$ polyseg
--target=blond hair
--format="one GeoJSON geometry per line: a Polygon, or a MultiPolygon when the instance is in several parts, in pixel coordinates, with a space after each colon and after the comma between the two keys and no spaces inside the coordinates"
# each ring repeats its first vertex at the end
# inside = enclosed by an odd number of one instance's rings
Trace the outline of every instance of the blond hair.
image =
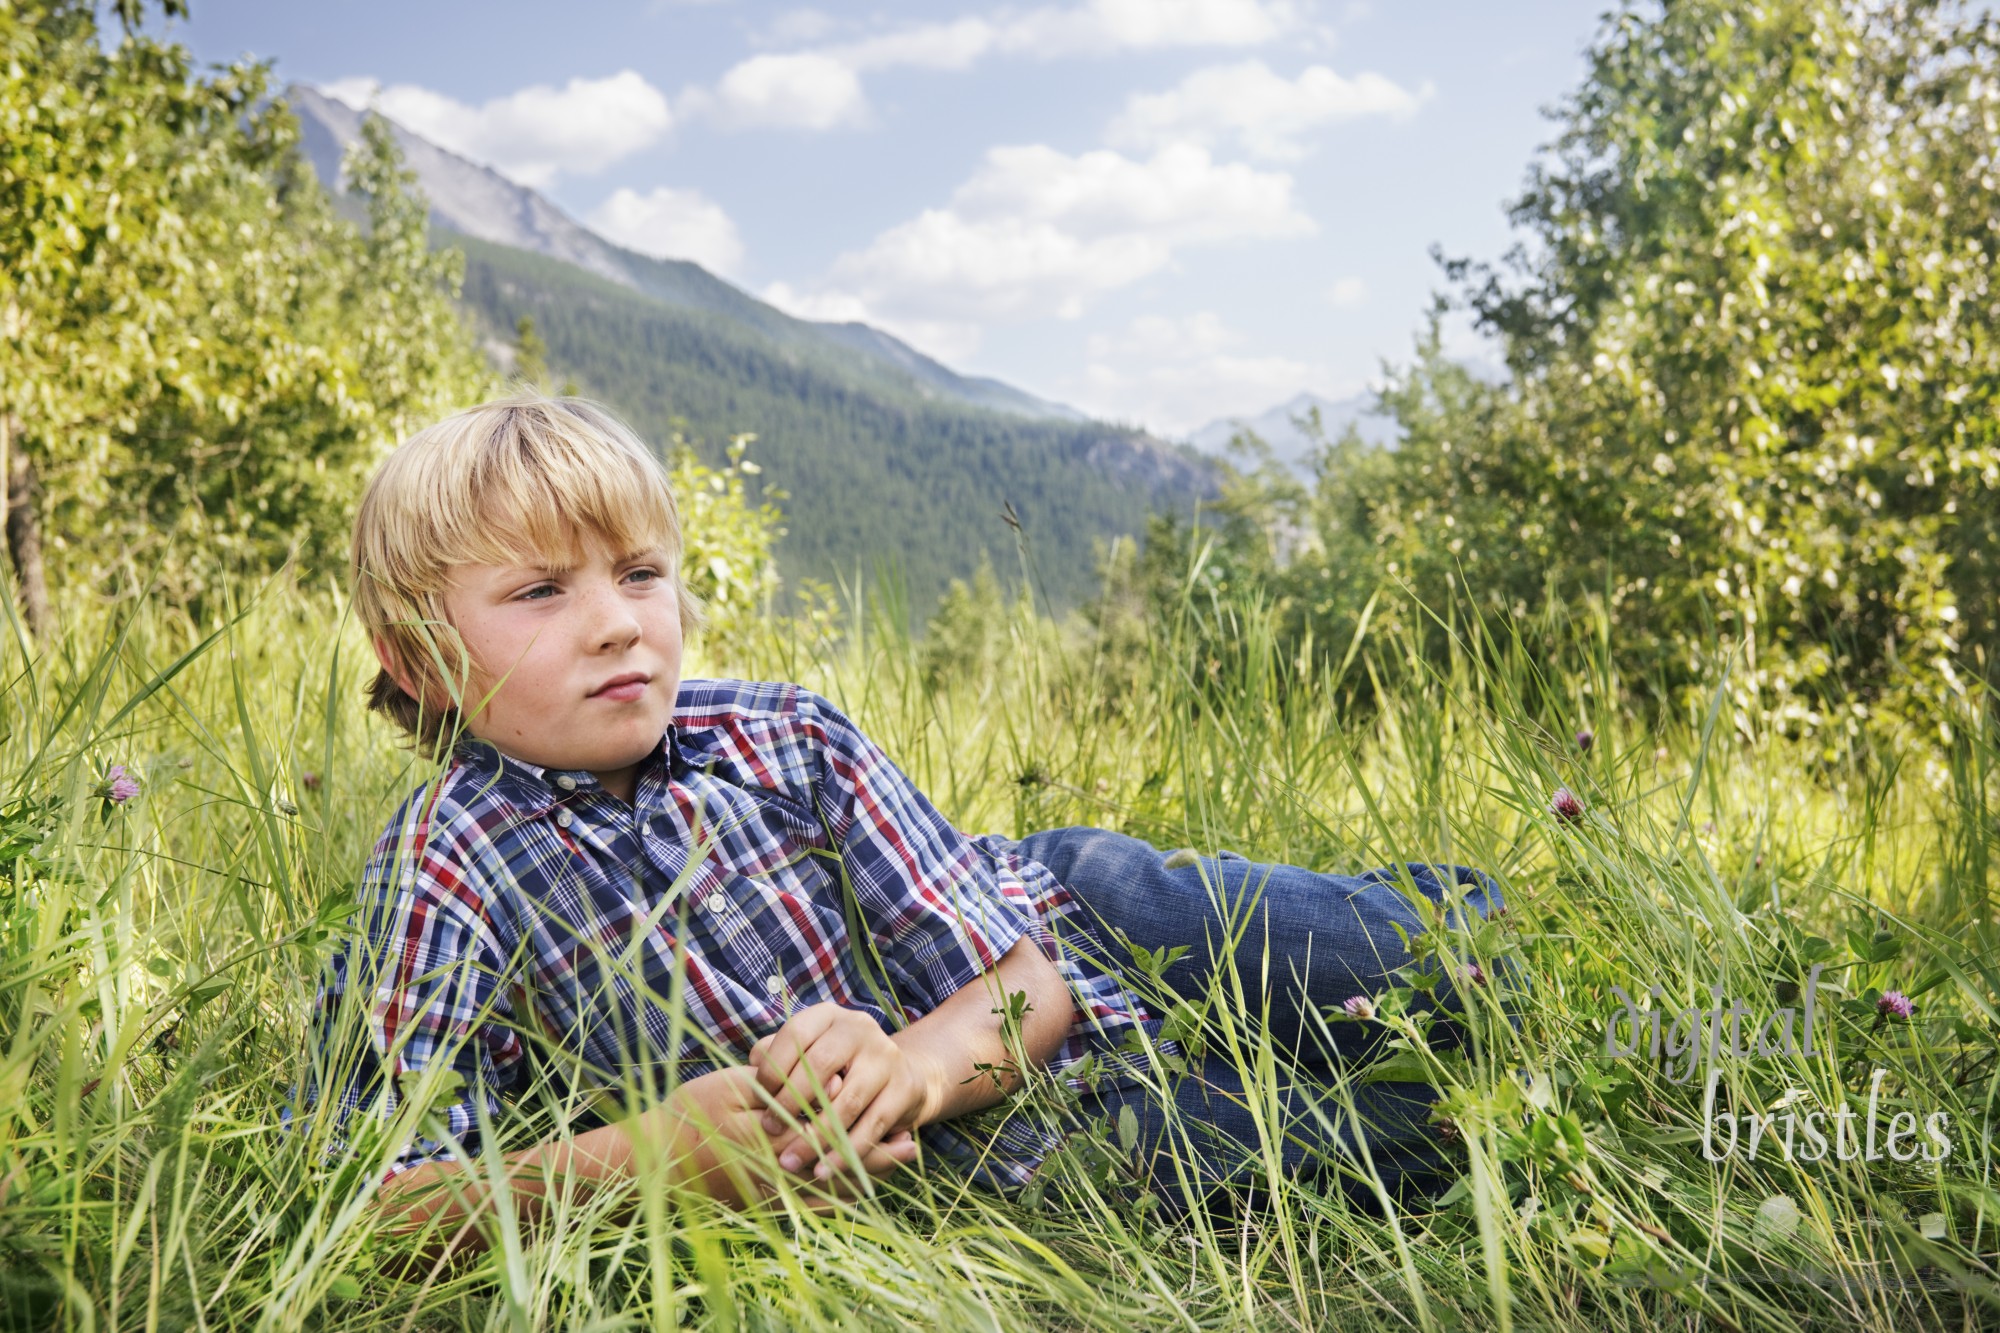
{"type": "Polygon", "coordinates": [[[630,429],[600,405],[583,399],[526,392],[471,408],[416,433],[392,452],[372,478],[359,505],[352,548],[352,581],[356,611],[370,637],[382,640],[419,689],[412,699],[385,668],[369,688],[369,707],[386,715],[433,755],[447,748],[463,726],[460,708],[472,666],[444,611],[449,569],[454,565],[531,563],[565,568],[584,562],[593,543],[620,553],[664,546],[684,637],[696,633],[705,623],[701,605],[684,583],[682,532],[677,505],[661,463],[630,429]]]}

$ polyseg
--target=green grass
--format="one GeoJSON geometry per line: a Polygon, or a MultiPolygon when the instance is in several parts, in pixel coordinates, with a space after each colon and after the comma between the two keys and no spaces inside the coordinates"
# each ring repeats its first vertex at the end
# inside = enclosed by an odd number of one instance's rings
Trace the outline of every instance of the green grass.
{"type": "MultiPolygon", "coordinates": [[[[1081,1152],[1033,1207],[910,1173],[856,1209],[821,1216],[795,1203],[739,1214],[637,1188],[632,1200],[574,1194],[472,1266],[407,1280],[390,1274],[418,1242],[382,1233],[368,1208],[368,1161],[339,1170],[276,1121],[299,1076],[314,978],[380,823],[425,769],[359,709],[368,650],[329,596],[276,584],[234,615],[204,626],[146,604],[75,608],[66,634],[32,655],[16,634],[0,645],[0,1316],[10,1328],[919,1327],[1902,1328],[2000,1323],[1991,1109],[2000,1086],[1992,865],[2000,749],[1990,704],[1973,708],[1936,753],[1856,750],[1831,763],[1809,746],[1736,727],[1726,680],[1690,715],[1645,726],[1622,708],[1590,625],[1555,659],[1528,660],[1496,627],[1471,626],[1468,650],[1429,672],[1397,642],[1363,642],[1343,670],[1380,676],[1378,712],[1343,716],[1337,674],[1284,660],[1256,607],[1187,608],[1224,621],[1230,661],[1197,658],[1185,626],[1163,629],[1140,657],[1107,658],[1078,630],[1022,621],[990,668],[931,692],[895,608],[804,631],[773,623],[722,663],[693,656],[686,673],[795,679],[834,698],[970,833],[1096,822],[1155,840],[1347,871],[1413,858],[1472,863],[1504,881],[1510,917],[1454,942],[1490,962],[1510,953],[1532,981],[1518,1033],[1476,988],[1468,1057],[1432,1054],[1391,996],[1384,1017],[1445,1092],[1462,1179],[1438,1202],[1377,1217],[1271,1171],[1267,1209],[1177,1220],[1107,1201],[1081,1152]],[[1678,1011],[1718,983],[1762,1016],[1813,961],[1823,962],[1818,1053],[1724,1062],[1720,1102],[1763,1109],[1792,1088],[1862,1106],[1879,1067],[1884,1109],[1947,1114],[1952,1151],[1940,1165],[1701,1158],[1701,1082],[1602,1054],[1614,983],[1678,1011]],[[1915,1022],[1877,1024],[1872,993],[1895,986],[1917,999],[1915,1022]],[[116,808],[96,793],[112,763],[139,773],[141,796],[116,808]],[[1580,822],[1550,813],[1559,785],[1583,798],[1580,822]]],[[[1206,1036],[1269,1086],[1268,1052],[1241,1042],[1227,994],[1205,1011],[1206,1036]]]]}

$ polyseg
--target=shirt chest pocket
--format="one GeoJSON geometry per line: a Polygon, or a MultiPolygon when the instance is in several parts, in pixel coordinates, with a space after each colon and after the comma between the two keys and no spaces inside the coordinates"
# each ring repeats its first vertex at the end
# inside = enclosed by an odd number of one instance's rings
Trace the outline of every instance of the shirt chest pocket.
{"type": "Polygon", "coordinates": [[[823,970],[833,964],[844,950],[847,933],[837,861],[829,870],[826,856],[801,848],[796,856],[775,861],[755,871],[733,873],[710,862],[700,877],[701,885],[689,898],[690,926],[698,925],[732,960],[755,971],[760,982],[774,963],[783,975],[794,976],[800,969],[823,970]]]}

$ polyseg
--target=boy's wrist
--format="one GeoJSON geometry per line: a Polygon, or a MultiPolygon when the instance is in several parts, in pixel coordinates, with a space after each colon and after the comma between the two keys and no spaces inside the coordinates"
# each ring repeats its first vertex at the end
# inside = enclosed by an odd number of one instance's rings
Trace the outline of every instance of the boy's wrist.
{"type": "Polygon", "coordinates": [[[910,1038],[910,1028],[888,1034],[911,1070],[911,1075],[919,1090],[917,1113],[909,1128],[914,1129],[948,1117],[950,1082],[944,1063],[924,1046],[921,1040],[910,1038]]]}
{"type": "Polygon", "coordinates": [[[628,1134],[632,1149],[627,1170],[634,1175],[657,1162],[669,1189],[690,1188],[728,1202],[740,1202],[740,1188],[727,1164],[740,1161],[743,1153],[730,1151],[728,1128],[730,1089],[725,1086],[732,1071],[717,1070],[675,1087],[666,1099],[631,1122],[628,1134]]]}

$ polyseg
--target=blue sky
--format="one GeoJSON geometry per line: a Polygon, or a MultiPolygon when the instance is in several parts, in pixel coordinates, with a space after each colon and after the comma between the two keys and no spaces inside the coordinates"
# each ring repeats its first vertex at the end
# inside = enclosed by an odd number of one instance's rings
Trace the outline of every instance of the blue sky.
{"type": "Polygon", "coordinates": [[[1512,242],[1504,210],[1554,126],[1539,113],[1577,85],[1604,0],[1389,5],[1341,0],[1048,0],[1044,3],[755,4],[748,0],[568,0],[564,3],[192,0],[192,18],[168,29],[203,59],[272,58],[279,81],[300,80],[379,105],[420,133],[542,190],[569,213],[632,249],[695,259],[796,314],[869,320],[951,364],[1105,416],[1175,435],[1218,417],[1256,414],[1306,390],[1337,398],[1362,390],[1388,362],[1404,362],[1441,276],[1428,251],[1494,259],[1512,242]]]}

